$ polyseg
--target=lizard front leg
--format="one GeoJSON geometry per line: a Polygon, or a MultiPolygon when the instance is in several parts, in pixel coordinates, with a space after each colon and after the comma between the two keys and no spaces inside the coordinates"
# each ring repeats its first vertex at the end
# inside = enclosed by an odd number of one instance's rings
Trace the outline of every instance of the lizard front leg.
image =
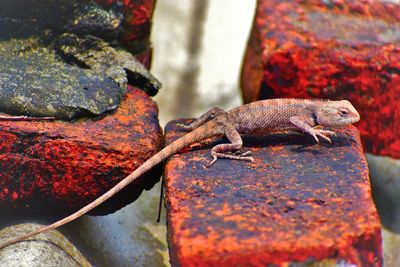
{"type": "Polygon", "coordinates": [[[319,142],[318,136],[326,140],[330,143],[331,143],[331,141],[329,137],[328,138],[329,135],[334,136],[336,135],[335,132],[322,129],[322,126],[318,125],[313,125],[313,124],[309,119],[302,117],[298,116],[294,116],[290,118],[290,122],[303,131],[308,133],[312,136],[313,136],[315,140],[316,140],[318,144],[319,142]]]}
{"type": "Polygon", "coordinates": [[[216,107],[214,107],[202,115],[197,119],[192,122],[191,124],[187,125],[182,124],[178,124],[180,128],[181,128],[187,131],[191,131],[195,129],[212,119],[216,117],[227,113],[223,109],[216,107]]]}
{"type": "Polygon", "coordinates": [[[251,151],[249,151],[239,154],[232,154],[228,152],[233,152],[237,151],[242,148],[243,142],[241,137],[239,133],[233,124],[227,124],[225,127],[225,134],[228,139],[231,143],[227,144],[220,144],[215,146],[211,149],[211,153],[213,160],[209,163],[209,167],[216,162],[218,158],[225,158],[238,160],[242,160],[253,161],[253,157],[250,157],[251,151]]]}

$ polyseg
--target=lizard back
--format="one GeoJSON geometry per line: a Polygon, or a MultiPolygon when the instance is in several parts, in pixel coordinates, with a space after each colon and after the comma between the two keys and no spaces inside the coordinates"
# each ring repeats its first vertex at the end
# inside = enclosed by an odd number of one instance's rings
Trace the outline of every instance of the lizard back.
{"type": "Polygon", "coordinates": [[[314,112],[316,107],[324,103],[323,100],[288,99],[272,99],[270,100],[264,100],[251,103],[245,105],[234,109],[228,112],[229,118],[236,123],[238,132],[242,134],[261,135],[270,132],[285,130],[296,129],[289,119],[294,116],[306,116],[315,121],[316,119],[314,112]]]}

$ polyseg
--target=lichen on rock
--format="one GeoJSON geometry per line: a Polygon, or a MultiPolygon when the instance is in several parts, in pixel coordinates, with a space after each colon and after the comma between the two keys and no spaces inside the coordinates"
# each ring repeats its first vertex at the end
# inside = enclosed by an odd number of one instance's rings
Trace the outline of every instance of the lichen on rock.
{"type": "Polygon", "coordinates": [[[0,111],[8,114],[38,116],[53,116],[60,119],[71,119],[78,116],[91,114],[98,115],[116,108],[125,93],[125,88],[120,86],[108,76],[95,71],[68,64],[59,59],[54,50],[41,46],[37,39],[32,38],[17,40],[13,39],[1,42],[0,47],[1,54],[0,59],[0,111]]]}
{"type": "Polygon", "coordinates": [[[107,10],[92,1],[45,1],[19,0],[15,2],[6,0],[0,12],[0,112],[16,115],[41,116],[51,116],[60,119],[71,119],[89,115],[99,115],[117,108],[125,93],[128,83],[136,86],[153,95],[157,92],[161,85],[134,56],[119,46],[117,39],[122,30],[120,26],[123,17],[120,4],[107,10]],[[23,9],[24,5],[29,5],[31,9],[23,9]]]}
{"type": "Polygon", "coordinates": [[[60,54],[62,54],[65,58],[91,69],[98,73],[105,74],[110,77],[122,87],[126,89],[128,83],[136,85],[153,96],[161,86],[161,84],[135,57],[130,53],[122,49],[113,47],[107,42],[100,38],[90,35],[86,35],[83,37],[70,33],[64,33],[56,38],[54,42],[54,46],[60,54]]]}

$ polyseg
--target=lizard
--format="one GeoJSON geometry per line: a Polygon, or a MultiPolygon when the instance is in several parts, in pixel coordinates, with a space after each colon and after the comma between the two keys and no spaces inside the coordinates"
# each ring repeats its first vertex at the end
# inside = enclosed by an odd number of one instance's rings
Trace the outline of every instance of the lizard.
{"type": "Polygon", "coordinates": [[[360,115],[351,103],[346,100],[335,101],[325,100],[285,99],[268,99],[254,102],[226,111],[220,108],[213,108],[188,125],[179,125],[182,129],[189,132],[165,147],[147,160],[130,174],[102,195],[76,212],[52,224],[38,229],[32,232],[1,244],[0,249],[21,241],[25,240],[45,231],[52,230],[78,218],[99,205],[114,195],[131,182],[184,148],[212,137],[225,136],[230,142],[216,145],[211,150],[212,159],[209,166],[213,164],[220,158],[239,160],[254,161],[250,151],[240,152],[243,146],[242,135],[258,136],[281,131],[300,130],[312,136],[319,143],[319,137],[331,143],[330,136],[336,136],[335,132],[331,130],[325,130],[324,127],[336,128],[352,124],[360,120],[360,115]]]}

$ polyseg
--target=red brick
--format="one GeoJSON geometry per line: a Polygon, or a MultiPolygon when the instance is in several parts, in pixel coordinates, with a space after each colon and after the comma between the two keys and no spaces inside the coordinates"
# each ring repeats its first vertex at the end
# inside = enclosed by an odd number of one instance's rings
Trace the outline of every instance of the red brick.
{"type": "Polygon", "coordinates": [[[355,105],[361,115],[361,120],[356,126],[360,129],[365,149],[375,154],[400,158],[400,73],[400,31],[398,22],[400,21],[400,5],[383,1],[359,1],[351,0],[329,1],[313,0],[297,1],[259,0],[242,73],[242,82],[243,96],[246,103],[260,99],[280,97],[313,98],[348,99],[355,105]]]}
{"type": "MultiPolygon", "coordinates": [[[[56,121],[52,122],[0,122],[0,169],[0,211],[16,211],[20,214],[24,212],[44,213],[49,214],[56,213],[67,214],[90,202],[110,188],[158,151],[162,144],[162,136],[157,117],[158,113],[157,105],[143,92],[131,86],[124,99],[116,111],[100,117],[69,122],[56,121]]],[[[119,40],[146,66],[150,67],[151,53],[149,42],[151,23],[155,0],[123,0],[123,31],[119,40]]],[[[112,212],[131,202],[138,197],[144,188],[149,190],[159,178],[161,170],[157,167],[141,179],[137,180],[120,194],[95,210],[94,215],[112,212]]],[[[118,1],[112,0],[95,0],[108,9],[118,1]]]]}
{"type": "MultiPolygon", "coordinates": [[[[293,262],[304,263],[317,262],[332,266],[337,263],[346,263],[358,266],[382,266],[382,254],[380,224],[376,210],[372,201],[367,167],[357,129],[351,126],[340,130],[337,137],[333,138],[333,145],[324,143],[320,145],[316,144],[310,136],[277,134],[261,138],[246,138],[244,142],[247,149],[252,150],[255,162],[249,162],[220,159],[210,168],[203,167],[211,160],[209,150],[213,145],[227,141],[220,139],[210,139],[183,152],[170,158],[166,163],[164,176],[166,181],[168,238],[171,262],[172,266],[266,266],[273,265],[284,266],[293,262]]],[[[168,144],[183,134],[176,129],[176,121],[166,126],[166,137],[168,144]]]]}
{"type": "MultiPolygon", "coordinates": [[[[125,98],[115,112],[102,117],[83,119],[71,122],[61,121],[44,122],[0,121],[0,170],[0,210],[22,210],[31,212],[56,213],[65,214],[82,207],[95,199],[124,178],[146,160],[158,151],[162,144],[162,137],[157,117],[158,113],[157,106],[144,91],[130,87],[125,98]]],[[[156,169],[144,177],[134,182],[120,194],[106,203],[96,213],[103,213],[115,211],[138,197],[144,188],[149,189],[159,180],[160,170],[156,169]]]]}

